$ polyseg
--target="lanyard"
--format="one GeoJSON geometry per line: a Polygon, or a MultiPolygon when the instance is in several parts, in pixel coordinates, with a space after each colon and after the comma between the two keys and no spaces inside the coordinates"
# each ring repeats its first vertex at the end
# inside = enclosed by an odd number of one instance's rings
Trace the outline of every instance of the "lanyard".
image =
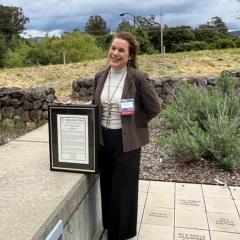
{"type": "Polygon", "coordinates": [[[127,70],[127,68],[122,74],[117,86],[114,90],[111,97],[110,96],[110,88],[111,74],[111,70],[109,71],[108,82],[108,89],[107,104],[107,110],[108,114],[106,122],[106,128],[108,128],[110,124],[111,113],[112,107],[112,103],[111,103],[114,96],[116,92],[119,87],[122,80],[127,70]]]}

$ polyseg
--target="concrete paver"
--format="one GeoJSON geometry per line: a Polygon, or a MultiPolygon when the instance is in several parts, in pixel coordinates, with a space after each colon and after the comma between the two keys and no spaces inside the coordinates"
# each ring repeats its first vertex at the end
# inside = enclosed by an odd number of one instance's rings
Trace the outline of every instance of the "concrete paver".
{"type": "Polygon", "coordinates": [[[240,234],[236,234],[223,232],[218,232],[212,231],[211,234],[211,240],[239,240],[240,238],[240,234]]]}
{"type": "Polygon", "coordinates": [[[146,202],[146,206],[158,207],[169,208],[174,208],[174,195],[172,194],[167,194],[157,193],[153,192],[155,193],[149,192],[151,193],[148,193],[146,202]]]}
{"type": "Polygon", "coordinates": [[[176,210],[175,215],[175,226],[178,227],[190,228],[197,229],[203,229],[208,230],[208,226],[207,219],[205,212],[194,212],[188,211],[176,210]]]}
{"type": "Polygon", "coordinates": [[[142,216],[138,218],[138,223],[140,227],[139,233],[137,237],[138,240],[212,240],[240,240],[240,187],[228,186],[222,186],[202,184],[177,183],[171,182],[146,181],[140,180],[139,196],[139,212],[142,216]]]}
{"type": "Polygon", "coordinates": [[[146,192],[139,192],[138,197],[138,205],[143,206],[146,204],[146,200],[147,194],[146,192]]]}
{"type": "Polygon", "coordinates": [[[231,195],[231,194],[227,186],[223,186],[209,185],[203,184],[202,187],[204,196],[207,197],[225,198],[232,198],[231,195]]]}
{"type": "Polygon", "coordinates": [[[142,223],[151,224],[157,224],[163,226],[174,226],[174,210],[172,209],[163,208],[149,207],[145,207],[143,216],[142,223]]]}
{"type": "Polygon", "coordinates": [[[217,213],[207,213],[209,224],[210,230],[220,231],[227,232],[231,232],[240,233],[240,221],[239,216],[237,213],[233,214],[217,213]]]}
{"type": "Polygon", "coordinates": [[[139,180],[139,192],[148,192],[150,181],[139,180]]]}
{"type": "Polygon", "coordinates": [[[239,199],[240,201],[240,187],[236,187],[230,186],[230,190],[233,197],[233,199],[239,199]]]}
{"type": "Polygon", "coordinates": [[[175,189],[175,183],[171,182],[164,182],[154,181],[150,181],[149,192],[150,193],[157,193],[165,195],[165,194],[170,195],[174,195],[175,189]]]}
{"type": "Polygon", "coordinates": [[[239,213],[240,213],[240,200],[236,200],[235,202],[239,213]]]}
{"type": "Polygon", "coordinates": [[[174,236],[173,231],[174,231],[173,227],[167,226],[163,226],[151,224],[141,224],[140,230],[139,233],[138,240],[174,240],[174,236]]]}
{"type": "Polygon", "coordinates": [[[176,183],[176,195],[187,195],[191,196],[189,195],[199,196],[203,196],[202,189],[200,184],[196,184],[180,183],[176,183]]]}
{"type": "Polygon", "coordinates": [[[175,228],[175,240],[184,240],[182,239],[189,240],[210,240],[209,231],[205,230],[200,230],[184,228],[175,228]]]}
{"type": "Polygon", "coordinates": [[[183,195],[176,195],[176,197],[175,208],[179,210],[194,211],[205,211],[205,206],[203,197],[190,195],[191,196],[183,195]]]}
{"type": "Polygon", "coordinates": [[[211,212],[226,213],[235,213],[236,211],[236,207],[233,200],[231,199],[212,198],[211,198],[205,198],[205,200],[207,212],[211,212]]]}

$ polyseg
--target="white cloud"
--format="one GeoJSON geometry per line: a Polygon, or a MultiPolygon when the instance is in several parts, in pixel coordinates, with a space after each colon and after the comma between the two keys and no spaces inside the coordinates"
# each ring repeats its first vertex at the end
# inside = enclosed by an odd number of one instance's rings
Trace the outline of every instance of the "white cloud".
{"type": "MultiPolygon", "coordinates": [[[[239,28],[240,24],[236,17],[239,13],[234,0],[200,0],[196,1],[188,0],[147,0],[114,0],[116,1],[108,0],[43,0],[39,1],[25,0],[1,0],[1,4],[5,5],[22,6],[25,15],[30,18],[30,23],[26,25],[28,33],[34,34],[58,31],[70,31],[77,27],[83,30],[90,15],[99,15],[103,17],[109,27],[114,31],[123,18],[119,16],[120,13],[127,12],[135,15],[146,16],[154,15],[158,20],[160,15],[161,7],[163,8],[164,20],[166,24],[170,26],[183,25],[191,25],[195,27],[206,22],[211,20],[211,17],[218,16],[222,18],[227,24],[228,28],[239,28]]],[[[124,16],[127,20],[132,21],[131,16],[124,16]]]]}

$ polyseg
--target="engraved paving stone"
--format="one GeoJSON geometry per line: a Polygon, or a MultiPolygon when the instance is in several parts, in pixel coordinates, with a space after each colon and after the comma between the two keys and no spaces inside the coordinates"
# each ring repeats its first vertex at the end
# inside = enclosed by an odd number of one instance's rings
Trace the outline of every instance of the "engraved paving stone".
{"type": "Polygon", "coordinates": [[[198,196],[176,196],[176,209],[184,210],[195,211],[205,211],[205,208],[203,198],[198,196]]]}
{"type": "Polygon", "coordinates": [[[237,214],[230,214],[212,213],[208,213],[208,218],[210,229],[211,230],[222,231],[229,232],[233,232],[240,233],[240,220],[238,215],[237,214]]]}
{"type": "Polygon", "coordinates": [[[181,228],[176,228],[175,231],[175,240],[210,240],[209,233],[208,231],[204,230],[191,229],[181,228]]]}
{"type": "Polygon", "coordinates": [[[159,208],[149,207],[145,207],[143,217],[142,223],[154,224],[158,224],[164,226],[173,226],[174,224],[174,211],[173,209],[159,208]]]}

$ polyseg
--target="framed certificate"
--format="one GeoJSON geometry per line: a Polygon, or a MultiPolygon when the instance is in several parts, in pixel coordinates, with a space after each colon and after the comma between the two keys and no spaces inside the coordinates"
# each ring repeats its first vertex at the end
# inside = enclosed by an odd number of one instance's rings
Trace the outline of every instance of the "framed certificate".
{"type": "Polygon", "coordinates": [[[98,173],[98,154],[99,150],[98,137],[98,114],[96,105],[48,105],[49,138],[50,158],[50,170],[69,171],[87,173],[98,173]]]}

